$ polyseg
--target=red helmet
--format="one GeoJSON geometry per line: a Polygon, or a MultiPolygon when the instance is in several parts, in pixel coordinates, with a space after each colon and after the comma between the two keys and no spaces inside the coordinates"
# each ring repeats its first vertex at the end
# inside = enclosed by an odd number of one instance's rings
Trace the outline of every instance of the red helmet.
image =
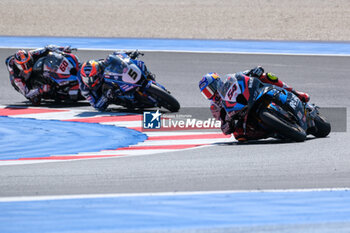
{"type": "Polygon", "coordinates": [[[99,63],[93,60],[86,62],[82,65],[82,66],[80,70],[81,80],[82,78],[83,83],[91,89],[98,87],[100,82],[102,81],[101,66],[99,63]]]}
{"type": "Polygon", "coordinates": [[[16,65],[19,70],[24,72],[26,74],[30,74],[32,71],[34,63],[33,59],[30,53],[22,49],[16,52],[14,56],[16,65]]]}

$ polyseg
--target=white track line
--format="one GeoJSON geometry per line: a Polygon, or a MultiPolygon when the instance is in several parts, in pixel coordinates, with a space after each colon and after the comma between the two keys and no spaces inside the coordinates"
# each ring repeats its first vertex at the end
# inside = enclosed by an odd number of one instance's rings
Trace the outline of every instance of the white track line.
{"type": "Polygon", "coordinates": [[[130,197],[136,197],[159,196],[173,196],[196,195],[224,194],[249,193],[277,193],[282,192],[280,193],[301,192],[321,192],[325,191],[327,192],[350,191],[350,187],[346,187],[342,188],[331,188],[309,189],[277,189],[255,190],[237,190],[215,191],[200,191],[190,192],[192,191],[186,192],[170,192],[148,193],[136,193],[114,194],[92,194],[70,195],[63,195],[41,196],[34,196],[12,197],[0,197],[0,202],[8,202],[31,201],[56,200],[73,199],[78,199],[101,198],[107,198],[130,197]]]}
{"type": "Polygon", "coordinates": [[[130,146],[130,147],[147,146],[153,146],[172,145],[203,145],[216,143],[227,142],[231,142],[234,140],[230,138],[212,138],[210,139],[197,139],[177,140],[147,140],[139,144],[130,146]]]}
{"type": "MultiPolygon", "coordinates": [[[[267,52],[251,52],[223,51],[202,51],[180,50],[156,50],[142,49],[141,52],[145,52],[166,53],[186,53],[207,54],[232,54],[253,55],[273,55],[294,56],[319,56],[340,57],[346,57],[350,56],[350,54],[315,54],[311,53],[307,54],[299,53],[289,53],[267,52]]],[[[126,50],[123,48],[105,49],[99,48],[78,48],[79,51],[115,51],[126,50]]],[[[37,48],[23,46],[25,47],[15,47],[17,46],[12,47],[0,46],[0,49],[35,49],[37,48]]]]}

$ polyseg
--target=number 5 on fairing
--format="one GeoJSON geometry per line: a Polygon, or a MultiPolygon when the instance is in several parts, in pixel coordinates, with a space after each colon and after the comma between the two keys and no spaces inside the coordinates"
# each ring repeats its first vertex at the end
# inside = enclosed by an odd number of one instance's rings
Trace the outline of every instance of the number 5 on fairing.
{"type": "Polygon", "coordinates": [[[134,80],[136,80],[137,76],[138,76],[136,71],[135,71],[132,69],[130,69],[128,73],[129,76],[134,80]]]}
{"type": "Polygon", "coordinates": [[[139,68],[134,64],[129,64],[128,71],[122,75],[122,80],[125,82],[134,84],[138,82],[141,78],[141,72],[139,68]]]}

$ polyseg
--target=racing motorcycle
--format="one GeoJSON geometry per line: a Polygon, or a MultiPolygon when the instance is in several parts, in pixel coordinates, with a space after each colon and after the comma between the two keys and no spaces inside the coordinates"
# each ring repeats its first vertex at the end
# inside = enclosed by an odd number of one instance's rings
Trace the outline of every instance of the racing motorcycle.
{"type": "Polygon", "coordinates": [[[112,104],[120,105],[130,109],[139,109],[157,107],[163,107],[172,112],[177,112],[180,108],[180,104],[163,85],[159,84],[155,79],[155,76],[145,69],[140,69],[140,62],[142,67],[145,67],[142,61],[137,61],[137,57],[145,55],[137,51],[118,53],[120,52],[116,52],[108,56],[109,64],[104,71],[104,78],[103,93],[112,92],[113,96],[112,104]]]}
{"type": "Polygon", "coordinates": [[[238,112],[233,118],[244,119],[244,125],[253,125],[255,129],[263,130],[268,136],[283,139],[290,139],[297,142],[301,142],[305,140],[308,134],[312,134],[316,137],[325,137],[331,132],[331,126],[324,116],[320,116],[319,107],[307,103],[303,103],[298,97],[291,92],[279,87],[261,82],[260,80],[247,76],[240,72],[228,77],[227,81],[219,88],[219,93],[224,102],[225,108],[230,111],[238,112]]]}
{"type": "Polygon", "coordinates": [[[33,71],[33,78],[31,79],[31,83],[32,87],[40,87],[45,84],[50,85],[50,91],[43,94],[42,98],[49,100],[55,100],[56,102],[67,101],[71,101],[73,102],[86,99],[81,95],[77,79],[77,73],[78,73],[80,64],[78,58],[74,54],[68,53],[49,52],[47,56],[41,58],[34,64],[33,71]]]}

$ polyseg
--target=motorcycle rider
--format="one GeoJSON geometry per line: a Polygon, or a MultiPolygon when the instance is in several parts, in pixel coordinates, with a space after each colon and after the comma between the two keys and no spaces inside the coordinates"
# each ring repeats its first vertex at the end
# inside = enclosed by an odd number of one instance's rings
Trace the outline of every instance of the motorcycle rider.
{"type": "Polygon", "coordinates": [[[12,85],[15,89],[17,91],[23,95],[35,105],[40,104],[41,99],[41,95],[50,91],[50,87],[47,83],[41,86],[42,87],[34,88],[31,86],[30,82],[33,77],[33,67],[36,62],[42,57],[47,56],[49,52],[61,52],[71,53],[71,46],[61,47],[54,45],[45,46],[47,47],[27,51],[23,49],[18,50],[15,54],[8,57],[5,62],[10,76],[10,80],[12,85]]]}
{"type": "MultiPolygon", "coordinates": [[[[224,134],[228,135],[233,133],[235,138],[239,141],[254,140],[260,139],[268,137],[265,131],[259,130],[253,125],[251,125],[248,121],[247,125],[244,125],[244,110],[240,111],[234,111],[228,112],[224,107],[223,102],[218,92],[218,88],[224,85],[217,73],[207,73],[202,79],[199,83],[199,87],[201,92],[207,99],[211,101],[210,109],[214,118],[221,121],[221,129],[224,134]]],[[[259,79],[261,82],[271,84],[285,89],[295,94],[300,100],[304,102],[308,102],[310,98],[307,93],[300,92],[295,90],[280,80],[278,78],[275,74],[271,73],[265,73],[263,68],[259,66],[249,70],[242,72],[245,75],[255,78],[259,79]]]]}
{"type": "Polygon", "coordinates": [[[90,60],[84,63],[83,64],[77,76],[78,76],[79,87],[83,96],[87,99],[92,107],[99,111],[103,111],[107,109],[108,105],[113,102],[114,103],[118,102],[116,97],[122,95],[122,93],[118,86],[113,89],[109,88],[105,88],[104,73],[106,67],[113,63],[117,55],[123,59],[132,59],[136,64],[145,74],[150,79],[154,80],[155,75],[148,71],[146,66],[143,61],[135,60],[138,56],[143,54],[135,50],[136,51],[125,52],[121,52],[117,51],[110,55],[108,55],[106,59],[96,60],[90,60]]]}

